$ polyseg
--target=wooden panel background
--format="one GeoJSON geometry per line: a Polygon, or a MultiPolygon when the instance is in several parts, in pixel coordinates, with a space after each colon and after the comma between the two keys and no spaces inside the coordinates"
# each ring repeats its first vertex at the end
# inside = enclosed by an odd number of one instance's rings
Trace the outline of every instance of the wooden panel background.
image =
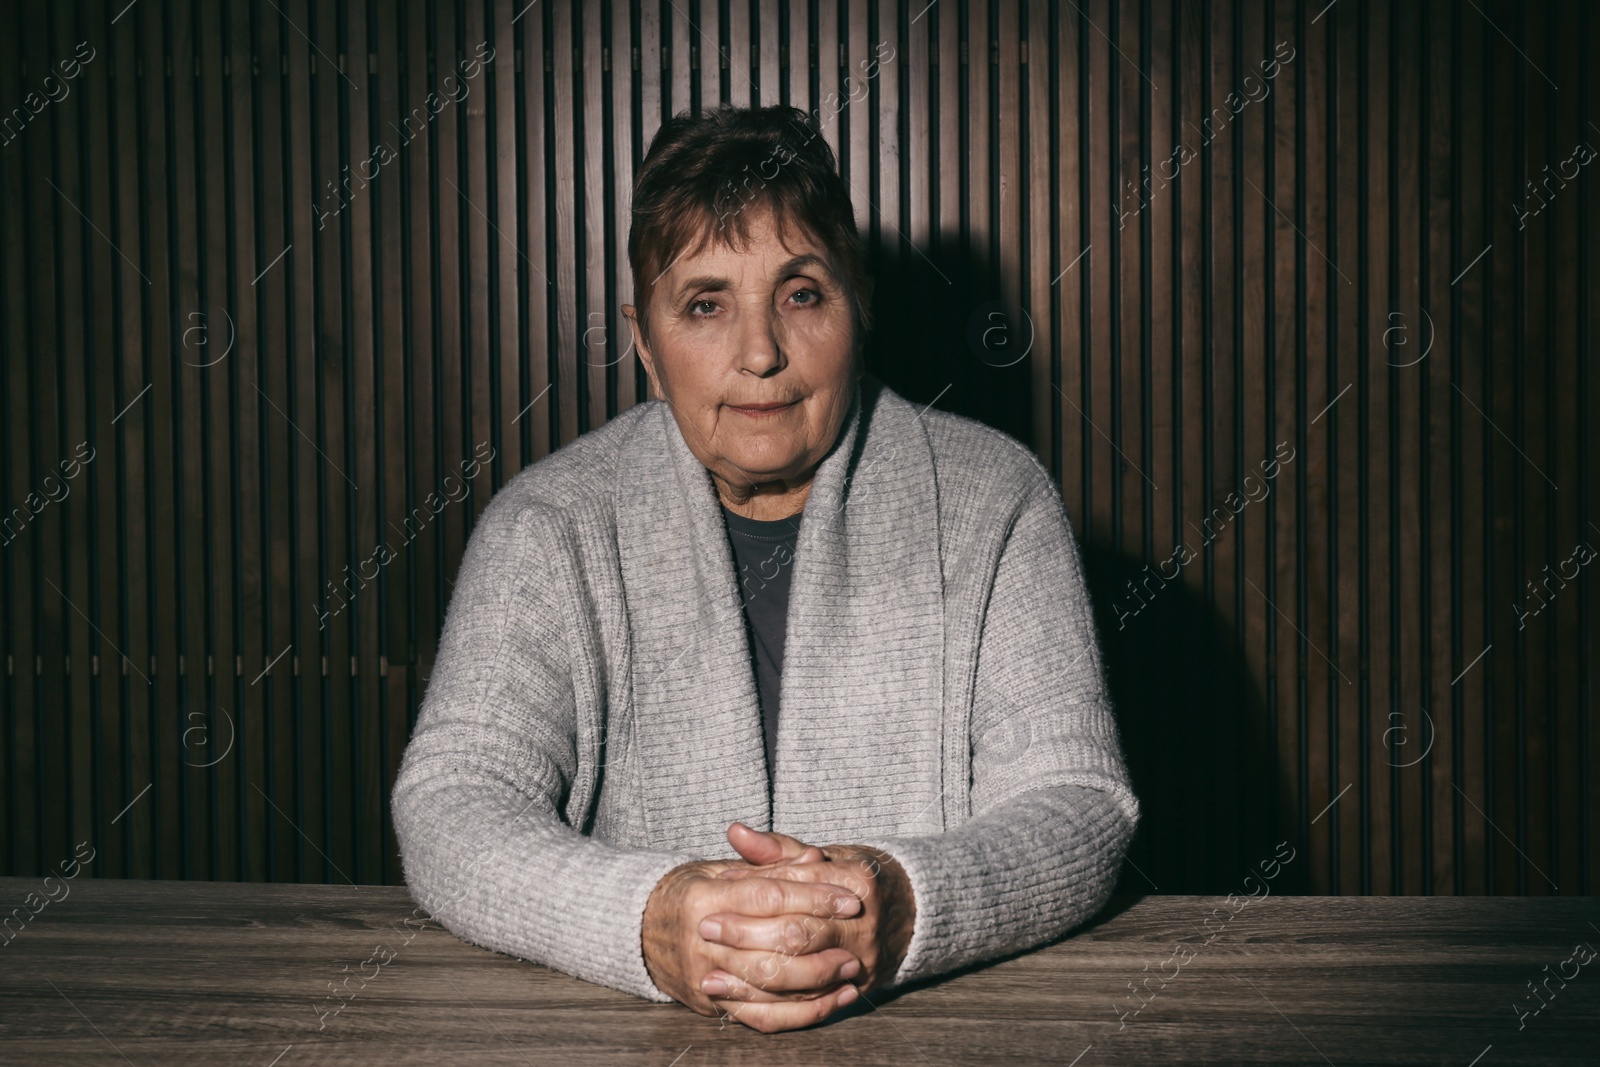
{"type": "Polygon", "coordinates": [[[1058,475],[1087,563],[1145,822],[1124,873],[1124,890],[1227,892],[1284,837],[1300,843],[1295,887],[1331,893],[1594,893],[1595,813],[1595,505],[1596,168],[1600,13],[1578,0],[1179,2],[701,2],[113,0],[0,6],[0,382],[5,394],[0,535],[0,873],[42,874],[91,842],[98,876],[376,882],[400,878],[385,799],[426,682],[456,568],[476,515],[507,478],[645,395],[617,306],[632,298],[625,254],[630,179],[663,115],[716,102],[793,103],[819,112],[870,241],[879,288],[872,368],[908,397],[988,421],[1026,440],[1058,475]]]}

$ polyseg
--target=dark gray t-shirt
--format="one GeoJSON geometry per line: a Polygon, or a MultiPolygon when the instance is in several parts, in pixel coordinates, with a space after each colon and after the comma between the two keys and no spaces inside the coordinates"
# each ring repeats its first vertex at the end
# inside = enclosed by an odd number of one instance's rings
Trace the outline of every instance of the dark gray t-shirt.
{"type": "Polygon", "coordinates": [[[730,540],[756,676],[763,722],[769,789],[775,772],[775,748],[789,593],[801,515],[770,521],[745,518],[723,506],[722,511],[730,540]]]}

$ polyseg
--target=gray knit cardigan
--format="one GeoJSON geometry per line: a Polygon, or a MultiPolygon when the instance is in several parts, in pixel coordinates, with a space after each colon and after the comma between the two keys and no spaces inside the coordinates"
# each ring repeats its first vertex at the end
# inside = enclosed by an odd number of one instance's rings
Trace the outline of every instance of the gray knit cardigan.
{"type": "Polygon", "coordinates": [[[663,401],[645,401],[517,474],[489,503],[469,539],[426,694],[393,791],[393,817],[409,888],[418,903],[459,938],[651,1000],[670,1001],[650,980],[640,950],[643,908],[659,879],[680,862],[736,856],[724,833],[735,819],[819,845],[851,843],[883,848],[905,867],[916,901],[914,933],[894,986],[1049,942],[1091,916],[1107,900],[1140,811],[1127,779],[1078,553],[1059,491],[1034,455],[1013,438],[968,418],[914,406],[869,375],[858,383],[838,439],[815,472],[796,547],[780,704],[777,766],[770,801],[760,712],[735,573],[714,486],[663,401]]]}

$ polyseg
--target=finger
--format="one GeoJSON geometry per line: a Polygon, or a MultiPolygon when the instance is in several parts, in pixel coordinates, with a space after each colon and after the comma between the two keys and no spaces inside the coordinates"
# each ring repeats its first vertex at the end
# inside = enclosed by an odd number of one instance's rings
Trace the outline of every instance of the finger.
{"type": "Polygon", "coordinates": [[[771,917],[746,915],[732,912],[721,912],[708,915],[699,924],[698,933],[706,942],[740,950],[776,952],[794,955],[838,947],[843,944],[844,931],[831,917],[793,913],[771,917]]]}
{"type": "Polygon", "coordinates": [[[699,979],[700,990],[708,996],[726,996],[732,999],[771,999],[775,997],[815,997],[839,982],[858,979],[864,969],[858,957],[844,948],[832,948],[813,953],[795,955],[727,949],[719,946],[706,954],[710,965],[699,979]],[[762,997],[754,996],[757,992],[771,995],[762,997]]]}
{"type": "Polygon", "coordinates": [[[776,868],[764,877],[753,876],[742,879],[730,880],[717,902],[718,906],[707,909],[707,914],[717,911],[730,912],[751,916],[775,916],[793,912],[821,917],[847,918],[860,914],[863,908],[861,899],[846,888],[834,884],[772,877],[789,868],[776,868]]]}
{"type": "Polygon", "coordinates": [[[770,1033],[803,1028],[822,1022],[857,999],[859,992],[853,984],[845,982],[822,996],[805,1000],[770,1002],[751,1002],[712,997],[712,1004],[725,1012],[725,1016],[759,1032],[770,1033]]]}
{"type": "Polygon", "coordinates": [[[707,995],[739,1000],[768,1001],[783,999],[811,999],[824,994],[842,981],[853,981],[861,975],[863,969],[858,958],[845,949],[829,949],[818,953],[789,956],[777,953],[728,950],[712,955],[719,963],[708,969],[699,982],[700,990],[707,995]]]}
{"type": "Polygon", "coordinates": [[[765,878],[795,882],[824,883],[835,885],[863,900],[869,896],[875,879],[856,862],[821,861],[817,862],[796,862],[753,870],[719,872],[715,877],[724,880],[735,880],[758,875],[765,878]]]}
{"type": "Polygon", "coordinates": [[[730,843],[744,860],[753,864],[765,865],[795,860],[805,854],[810,846],[790,836],[779,833],[758,831],[741,822],[736,821],[728,827],[727,836],[730,843]]]}
{"type": "Polygon", "coordinates": [[[731,865],[710,876],[725,879],[734,879],[748,877],[754,874],[760,874],[796,863],[816,863],[826,861],[826,856],[818,846],[808,846],[805,850],[795,857],[768,864],[756,864],[749,861],[725,861],[738,866],[731,865]]]}

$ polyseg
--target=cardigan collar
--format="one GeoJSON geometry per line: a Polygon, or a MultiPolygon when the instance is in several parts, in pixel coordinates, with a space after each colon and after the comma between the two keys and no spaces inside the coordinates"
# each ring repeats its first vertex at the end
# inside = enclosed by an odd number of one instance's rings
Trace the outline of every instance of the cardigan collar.
{"type": "Polygon", "coordinates": [[[732,820],[801,837],[818,833],[835,842],[856,834],[943,829],[944,705],[944,610],[936,486],[931,448],[916,409],[869,374],[858,381],[836,442],[817,467],[802,515],[791,579],[776,758],[779,767],[769,794],[760,709],[731,549],[712,476],[690,450],[667,404],[653,399],[621,446],[616,496],[619,554],[628,618],[634,759],[649,844],[732,857],[724,832],[732,820]],[[866,748],[882,753],[867,775],[839,778],[839,757],[866,748]]]}

